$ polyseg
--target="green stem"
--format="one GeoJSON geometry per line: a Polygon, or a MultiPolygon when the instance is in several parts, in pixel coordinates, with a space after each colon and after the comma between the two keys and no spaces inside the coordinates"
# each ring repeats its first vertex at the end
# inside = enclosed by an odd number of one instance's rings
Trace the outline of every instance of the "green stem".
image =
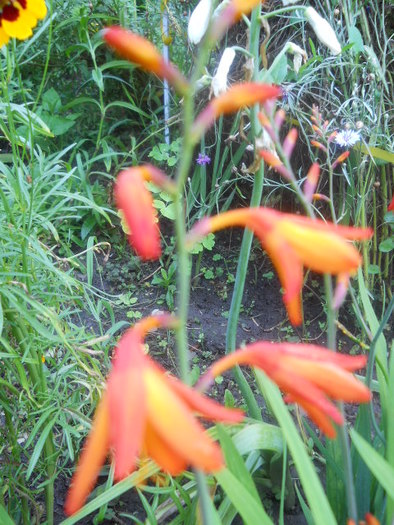
{"type": "MultiPolygon", "coordinates": [[[[226,354],[233,352],[236,347],[236,342],[237,328],[248,266],[249,257],[254,234],[249,230],[244,231],[237,267],[236,276],[229,314],[226,336],[226,354]]],[[[261,412],[252,390],[241,369],[238,367],[233,370],[234,376],[247,404],[250,415],[256,419],[262,419],[261,412]]],[[[259,21],[260,8],[256,8],[252,13],[250,32],[250,51],[254,57],[259,57],[259,38],[260,34],[259,21]]],[[[255,207],[260,205],[264,181],[264,165],[262,162],[259,170],[255,175],[250,206],[255,207]]],[[[252,137],[254,140],[258,123],[256,108],[251,108],[250,113],[252,137]]],[[[256,78],[258,74],[258,64],[256,59],[255,61],[253,77],[256,78]]]]}
{"type": "MultiPolygon", "coordinates": [[[[344,464],[345,488],[346,494],[348,517],[357,523],[357,507],[353,475],[352,461],[351,456],[349,439],[345,425],[340,425],[338,428],[338,436],[344,464]]],[[[336,333],[335,314],[332,305],[333,296],[331,276],[326,274],[324,278],[327,306],[327,345],[331,350],[335,351],[336,347],[336,333]]],[[[344,415],[344,407],[343,403],[338,403],[338,407],[343,417],[344,415]]]]}

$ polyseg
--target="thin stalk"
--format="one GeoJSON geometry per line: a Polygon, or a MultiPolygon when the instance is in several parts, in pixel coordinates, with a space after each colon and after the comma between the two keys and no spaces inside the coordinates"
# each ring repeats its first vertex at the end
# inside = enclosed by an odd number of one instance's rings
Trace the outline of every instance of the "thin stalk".
{"type": "MultiPolygon", "coordinates": [[[[345,425],[340,425],[338,428],[338,436],[344,464],[345,488],[346,494],[348,517],[357,523],[357,507],[353,475],[352,461],[351,456],[349,439],[345,425]]],[[[336,347],[336,333],[335,314],[332,306],[333,296],[331,276],[326,274],[324,278],[327,306],[327,345],[331,350],[335,351],[336,347]]],[[[344,407],[343,403],[338,403],[338,407],[343,417],[344,415],[344,407]]]]}
{"type": "Polygon", "coordinates": [[[209,512],[210,500],[209,502],[210,497],[206,481],[204,474],[200,471],[196,470],[195,473],[195,477],[197,482],[197,486],[199,497],[200,521],[201,525],[210,525],[210,510],[209,512]]]}
{"type": "Polygon", "coordinates": [[[177,187],[177,192],[174,200],[175,210],[175,232],[178,258],[177,273],[177,314],[180,322],[176,334],[178,360],[181,378],[186,384],[190,384],[188,340],[187,331],[187,321],[190,291],[190,258],[186,248],[186,232],[183,193],[185,184],[189,171],[192,159],[193,150],[195,145],[191,138],[190,132],[193,119],[194,107],[192,95],[189,93],[184,96],[184,109],[183,113],[184,121],[184,132],[183,153],[176,179],[177,187]]]}
{"type": "MultiPolygon", "coordinates": [[[[226,336],[226,354],[233,352],[236,347],[236,339],[238,322],[244,289],[247,271],[250,252],[253,239],[253,233],[248,230],[244,231],[237,267],[236,276],[229,314],[226,336]]],[[[233,369],[234,376],[247,404],[250,415],[256,419],[262,419],[260,409],[250,386],[239,367],[233,369]]],[[[256,8],[252,13],[250,31],[250,51],[254,57],[259,57],[259,45],[260,27],[259,22],[260,8],[256,8]]],[[[250,206],[253,207],[259,206],[261,200],[264,182],[264,164],[261,162],[261,166],[255,175],[250,206]]],[[[251,108],[250,112],[252,136],[254,139],[257,126],[257,113],[256,108],[251,108]]],[[[253,77],[257,79],[258,71],[258,61],[254,60],[254,68],[253,77]]]]}

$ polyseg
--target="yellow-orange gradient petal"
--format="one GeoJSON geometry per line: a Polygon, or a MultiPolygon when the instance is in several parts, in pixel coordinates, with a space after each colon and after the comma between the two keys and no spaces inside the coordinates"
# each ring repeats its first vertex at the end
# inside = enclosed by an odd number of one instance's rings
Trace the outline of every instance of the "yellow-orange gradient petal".
{"type": "Polygon", "coordinates": [[[91,430],[83,448],[76,471],[73,477],[70,490],[68,492],[64,508],[67,515],[70,515],[78,511],[83,505],[87,497],[93,488],[101,468],[105,460],[109,450],[110,437],[109,432],[109,416],[108,399],[106,393],[104,393],[95,414],[91,430]]]}
{"type": "Polygon", "coordinates": [[[165,79],[181,93],[185,93],[189,88],[187,81],[173,64],[167,62],[156,48],[150,41],[139,35],[118,26],[113,26],[102,30],[102,36],[104,41],[122,57],[138,65],[142,68],[155,74],[161,78],[165,79]]]}
{"type": "Polygon", "coordinates": [[[146,430],[144,440],[144,445],[146,449],[147,455],[153,459],[161,469],[173,476],[177,476],[187,468],[187,461],[178,454],[177,450],[171,447],[163,441],[151,424],[148,424],[146,430]]]}
{"type": "Polygon", "coordinates": [[[130,243],[140,257],[146,260],[158,259],[161,255],[160,237],[157,222],[157,215],[153,205],[153,200],[151,195],[145,186],[144,181],[144,174],[139,167],[125,169],[118,175],[115,186],[114,192],[117,206],[123,213],[130,232],[129,239],[130,243]]]}
{"type": "Polygon", "coordinates": [[[145,370],[144,377],[147,394],[147,406],[149,422],[160,437],[170,448],[174,448],[180,456],[189,464],[206,472],[216,471],[224,466],[220,447],[209,437],[184,403],[171,389],[169,385],[160,374],[152,370],[145,370]]]}

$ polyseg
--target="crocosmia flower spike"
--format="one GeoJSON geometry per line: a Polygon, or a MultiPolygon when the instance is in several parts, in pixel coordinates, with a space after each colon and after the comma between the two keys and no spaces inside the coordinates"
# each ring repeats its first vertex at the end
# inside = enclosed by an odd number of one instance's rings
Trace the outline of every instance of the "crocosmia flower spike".
{"type": "Polygon", "coordinates": [[[112,368],[107,381],[107,387],[96,410],[91,430],[85,444],[65,504],[65,510],[68,515],[78,512],[92,489],[107,455],[112,451],[115,468],[115,479],[120,480],[135,470],[140,457],[150,457],[165,471],[175,476],[179,474],[190,465],[205,472],[215,472],[225,466],[219,445],[210,438],[195,417],[195,413],[208,420],[238,424],[243,418],[243,412],[237,409],[228,409],[208,398],[169,375],[144,352],[143,343],[147,332],[159,327],[173,328],[177,327],[177,320],[168,313],[143,319],[123,335],[116,349],[112,368]]]}
{"type": "Polygon", "coordinates": [[[161,255],[160,234],[157,222],[157,216],[156,211],[153,206],[153,200],[151,194],[145,186],[145,181],[151,181],[158,186],[171,194],[175,189],[175,185],[168,177],[157,168],[148,164],[146,165],[129,168],[121,172],[117,178],[114,191],[116,203],[118,208],[122,213],[129,231],[129,237],[130,243],[140,257],[145,260],[151,260],[159,258],[161,255]]]}
{"type": "Polygon", "coordinates": [[[347,240],[362,240],[370,238],[373,232],[368,228],[364,229],[336,225],[322,221],[280,212],[262,207],[255,207],[229,211],[209,218],[204,218],[195,225],[187,236],[192,244],[211,232],[234,226],[248,227],[259,239],[263,247],[270,257],[278,273],[279,278],[285,291],[283,298],[291,322],[295,325],[301,324],[302,320],[300,294],[303,282],[303,266],[317,272],[340,276],[341,274],[353,275],[363,260],[358,252],[347,240]]]}
{"type": "Polygon", "coordinates": [[[236,351],[217,361],[201,378],[198,385],[199,389],[204,389],[211,384],[214,378],[236,365],[246,365],[259,368],[286,393],[285,401],[299,404],[303,408],[310,418],[328,437],[333,438],[337,435],[333,422],[339,425],[344,423],[342,414],[331,400],[349,402],[365,403],[371,399],[371,393],[367,387],[349,372],[365,367],[367,356],[351,356],[339,354],[321,347],[314,345],[283,343],[270,343],[261,341],[248,345],[244,348],[236,351]]]}
{"type": "Polygon", "coordinates": [[[277,86],[267,84],[255,83],[251,82],[247,83],[235,84],[224,93],[213,99],[198,116],[193,125],[192,132],[196,139],[197,139],[210,127],[219,116],[235,112],[245,107],[263,103],[270,99],[277,99],[281,94],[281,89],[277,86]]]}
{"type": "Polygon", "coordinates": [[[105,42],[121,56],[127,60],[136,64],[147,71],[154,73],[159,77],[167,80],[179,93],[184,94],[189,88],[187,81],[175,66],[171,63],[167,62],[154,45],[150,41],[139,35],[118,26],[114,26],[106,28],[102,31],[102,36],[105,42]]]}
{"type": "Polygon", "coordinates": [[[43,19],[47,13],[46,5],[44,0],[0,0],[0,47],[8,43],[10,37],[24,40],[32,36],[32,29],[37,25],[37,21],[43,19]]]}

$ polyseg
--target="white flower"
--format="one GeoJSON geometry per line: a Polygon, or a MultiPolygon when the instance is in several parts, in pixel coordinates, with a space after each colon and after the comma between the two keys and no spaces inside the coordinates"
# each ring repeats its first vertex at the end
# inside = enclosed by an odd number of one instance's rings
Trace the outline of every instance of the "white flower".
{"type": "Polygon", "coordinates": [[[333,29],[327,20],[326,20],[318,14],[314,8],[308,7],[305,11],[305,16],[308,21],[312,27],[317,37],[324,45],[328,47],[333,55],[338,55],[341,51],[341,46],[333,29]]]}
{"type": "Polygon", "coordinates": [[[235,57],[235,53],[234,49],[230,47],[225,49],[220,60],[217,71],[215,75],[212,80],[212,89],[215,96],[219,95],[227,90],[227,76],[233,61],[235,57]]]}
{"type": "Polygon", "coordinates": [[[294,70],[297,74],[302,64],[302,61],[306,62],[307,60],[307,55],[306,51],[296,44],[289,42],[288,41],[287,48],[290,53],[294,55],[293,62],[294,70]]]}
{"type": "Polygon", "coordinates": [[[359,130],[357,131],[349,129],[347,129],[340,131],[336,136],[334,142],[342,147],[352,147],[361,139],[359,130]]]}
{"type": "Polygon", "coordinates": [[[200,0],[200,1],[195,8],[192,13],[189,20],[188,27],[188,35],[189,41],[193,44],[197,45],[202,39],[206,32],[209,22],[211,14],[212,6],[212,0],[200,0]]]}

